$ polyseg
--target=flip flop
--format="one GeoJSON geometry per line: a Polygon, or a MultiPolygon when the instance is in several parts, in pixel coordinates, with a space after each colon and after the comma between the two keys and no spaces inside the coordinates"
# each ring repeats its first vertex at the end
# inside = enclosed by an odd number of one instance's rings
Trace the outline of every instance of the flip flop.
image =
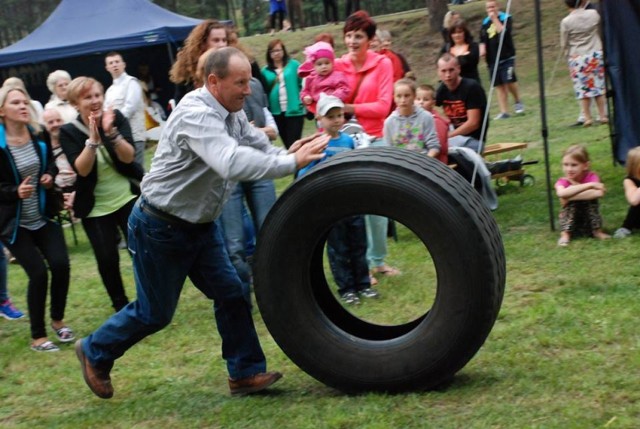
{"type": "Polygon", "coordinates": [[[58,329],[55,329],[52,325],[52,328],[54,331],[57,337],[60,342],[65,343],[71,342],[75,340],[75,335],[72,329],[66,326],[64,326],[58,329]]]}
{"type": "Polygon", "coordinates": [[[60,350],[57,346],[50,341],[45,341],[44,343],[37,345],[33,345],[33,344],[30,346],[31,350],[39,352],[56,352],[60,350]]]}

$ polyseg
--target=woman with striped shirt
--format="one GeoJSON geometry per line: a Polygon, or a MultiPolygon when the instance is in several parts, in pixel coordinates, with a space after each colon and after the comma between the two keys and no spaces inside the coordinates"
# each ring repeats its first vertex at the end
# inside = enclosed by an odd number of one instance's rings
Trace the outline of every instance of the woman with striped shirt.
{"type": "Polygon", "coordinates": [[[52,159],[51,148],[36,138],[35,132],[39,127],[31,122],[30,99],[24,88],[4,86],[0,90],[0,239],[16,258],[29,278],[27,296],[32,340],[31,349],[35,351],[50,352],[60,349],[48,339],[45,327],[45,312],[49,271],[51,272],[51,295],[50,306],[51,326],[61,343],[74,341],[74,333],[63,321],[69,284],[70,265],[62,228],[45,215],[45,190],[52,187],[57,169],[52,159]]]}

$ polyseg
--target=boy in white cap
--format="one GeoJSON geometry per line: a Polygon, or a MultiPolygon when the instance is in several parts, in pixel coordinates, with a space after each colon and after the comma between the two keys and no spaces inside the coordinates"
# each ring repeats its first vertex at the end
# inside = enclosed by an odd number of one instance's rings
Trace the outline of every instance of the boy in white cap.
{"type": "MultiPolygon", "coordinates": [[[[378,298],[378,292],[371,286],[366,255],[367,243],[364,216],[359,215],[345,218],[334,224],[327,238],[327,252],[331,270],[342,300],[346,304],[354,305],[360,303],[360,297],[367,298],[378,298]]],[[[339,130],[345,122],[344,113],[344,103],[337,97],[321,93],[317,106],[317,119],[325,133],[331,137],[325,151],[325,156],[319,161],[315,161],[299,171],[298,177],[302,176],[317,164],[332,156],[345,151],[355,149],[355,143],[349,135],[343,133],[339,130]]]]}

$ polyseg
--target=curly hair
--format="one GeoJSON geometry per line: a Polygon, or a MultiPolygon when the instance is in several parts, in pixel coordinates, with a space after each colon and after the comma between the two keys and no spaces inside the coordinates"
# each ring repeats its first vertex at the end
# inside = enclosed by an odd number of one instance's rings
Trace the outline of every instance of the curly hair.
{"type": "Polygon", "coordinates": [[[215,20],[210,19],[202,22],[196,26],[185,40],[182,48],[178,53],[177,58],[170,71],[170,81],[177,84],[192,82],[196,76],[198,59],[207,49],[207,40],[212,29],[223,29],[228,32],[227,26],[215,20]]]}
{"type": "Polygon", "coordinates": [[[373,38],[376,33],[377,27],[375,21],[371,18],[367,12],[363,10],[359,10],[350,15],[346,20],[344,26],[343,30],[343,34],[346,34],[347,32],[360,30],[364,31],[367,35],[369,40],[373,38]]]}
{"type": "Polygon", "coordinates": [[[55,87],[58,81],[58,80],[65,79],[71,82],[71,76],[67,71],[63,70],[56,70],[50,73],[47,78],[46,83],[49,90],[52,94],[55,94],[55,87]]]}

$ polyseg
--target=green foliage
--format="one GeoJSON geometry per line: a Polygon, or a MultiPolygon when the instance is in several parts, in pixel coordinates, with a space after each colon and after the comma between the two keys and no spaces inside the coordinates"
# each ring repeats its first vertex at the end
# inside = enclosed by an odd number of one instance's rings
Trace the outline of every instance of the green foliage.
{"type": "MultiPolygon", "coordinates": [[[[236,0],[214,1],[190,0],[151,0],[156,4],[173,12],[196,18],[205,19],[209,18],[234,21],[243,36],[268,32],[269,0],[236,0]]],[[[11,10],[11,13],[0,14],[0,47],[14,43],[27,35],[38,27],[60,3],[60,0],[31,0],[27,2],[20,0],[4,0],[3,4],[4,10],[11,10]]],[[[373,15],[385,14],[419,8],[423,8],[425,4],[424,0],[398,0],[391,2],[384,0],[369,0],[362,5],[373,15]]],[[[325,23],[323,3],[319,1],[303,1],[303,10],[306,26],[315,26],[325,23]]],[[[344,21],[345,4],[343,0],[338,0],[339,18],[344,21]]]]}
{"type": "MultiPolygon", "coordinates": [[[[513,2],[518,54],[516,67],[527,112],[522,116],[490,124],[489,142],[527,142],[530,147],[520,152],[526,160],[541,161],[525,168],[537,181],[531,188],[512,182],[499,189],[499,207],[494,214],[503,237],[507,259],[507,286],[500,315],[485,345],[449,386],[437,391],[390,395],[381,394],[345,395],[319,383],[297,368],[274,343],[257,312],[253,314],[270,367],[286,374],[272,394],[240,399],[229,397],[219,339],[212,320],[211,303],[189,284],[185,286],[176,315],[170,326],[133,347],[114,367],[115,398],[105,401],[95,398],[84,384],[71,346],[63,346],[61,353],[44,355],[29,351],[28,321],[0,321],[0,425],[4,428],[144,428],[167,427],[254,428],[595,428],[635,428],[640,420],[640,392],[638,382],[640,336],[638,328],[640,274],[637,268],[639,236],[603,242],[584,238],[574,240],[568,248],[557,248],[558,232],[550,230],[538,96],[533,2],[513,2]]],[[[560,152],[573,142],[587,144],[596,170],[609,190],[601,205],[606,230],[612,232],[622,223],[627,207],[622,190],[623,169],[612,164],[608,127],[568,128],[578,114],[566,66],[558,51],[558,22],[566,11],[553,0],[543,0],[543,18],[551,180],[560,176],[560,152]]],[[[356,310],[361,317],[387,323],[409,320],[427,309],[433,297],[433,270],[425,247],[400,226],[398,242],[390,242],[389,262],[401,268],[404,275],[380,280],[381,300],[364,304],[356,310]]],[[[95,329],[112,313],[87,240],[81,232],[79,246],[73,246],[69,229],[65,229],[72,262],[72,277],[66,320],[82,337],[95,329]]],[[[377,18],[379,23],[394,30],[394,46],[408,57],[421,81],[435,83],[433,64],[441,40],[426,37],[425,10],[377,18]]],[[[340,40],[341,26],[324,26],[281,35],[291,53],[299,59],[302,47],[318,32],[329,30],[336,36],[338,52],[345,52],[340,40]]],[[[9,287],[16,305],[26,311],[26,279],[19,266],[11,265],[9,287]]],[[[457,7],[475,26],[483,13],[483,1],[457,7]]],[[[262,61],[268,35],[242,39],[262,61]]],[[[134,296],[131,263],[123,250],[121,263],[127,291],[134,296]]],[[[280,193],[292,181],[289,177],[276,182],[280,193]]],[[[557,201],[553,198],[553,219],[557,217],[557,201]]],[[[488,76],[481,70],[486,89],[488,76]]],[[[494,95],[492,112],[498,108],[494,95]]]]}

